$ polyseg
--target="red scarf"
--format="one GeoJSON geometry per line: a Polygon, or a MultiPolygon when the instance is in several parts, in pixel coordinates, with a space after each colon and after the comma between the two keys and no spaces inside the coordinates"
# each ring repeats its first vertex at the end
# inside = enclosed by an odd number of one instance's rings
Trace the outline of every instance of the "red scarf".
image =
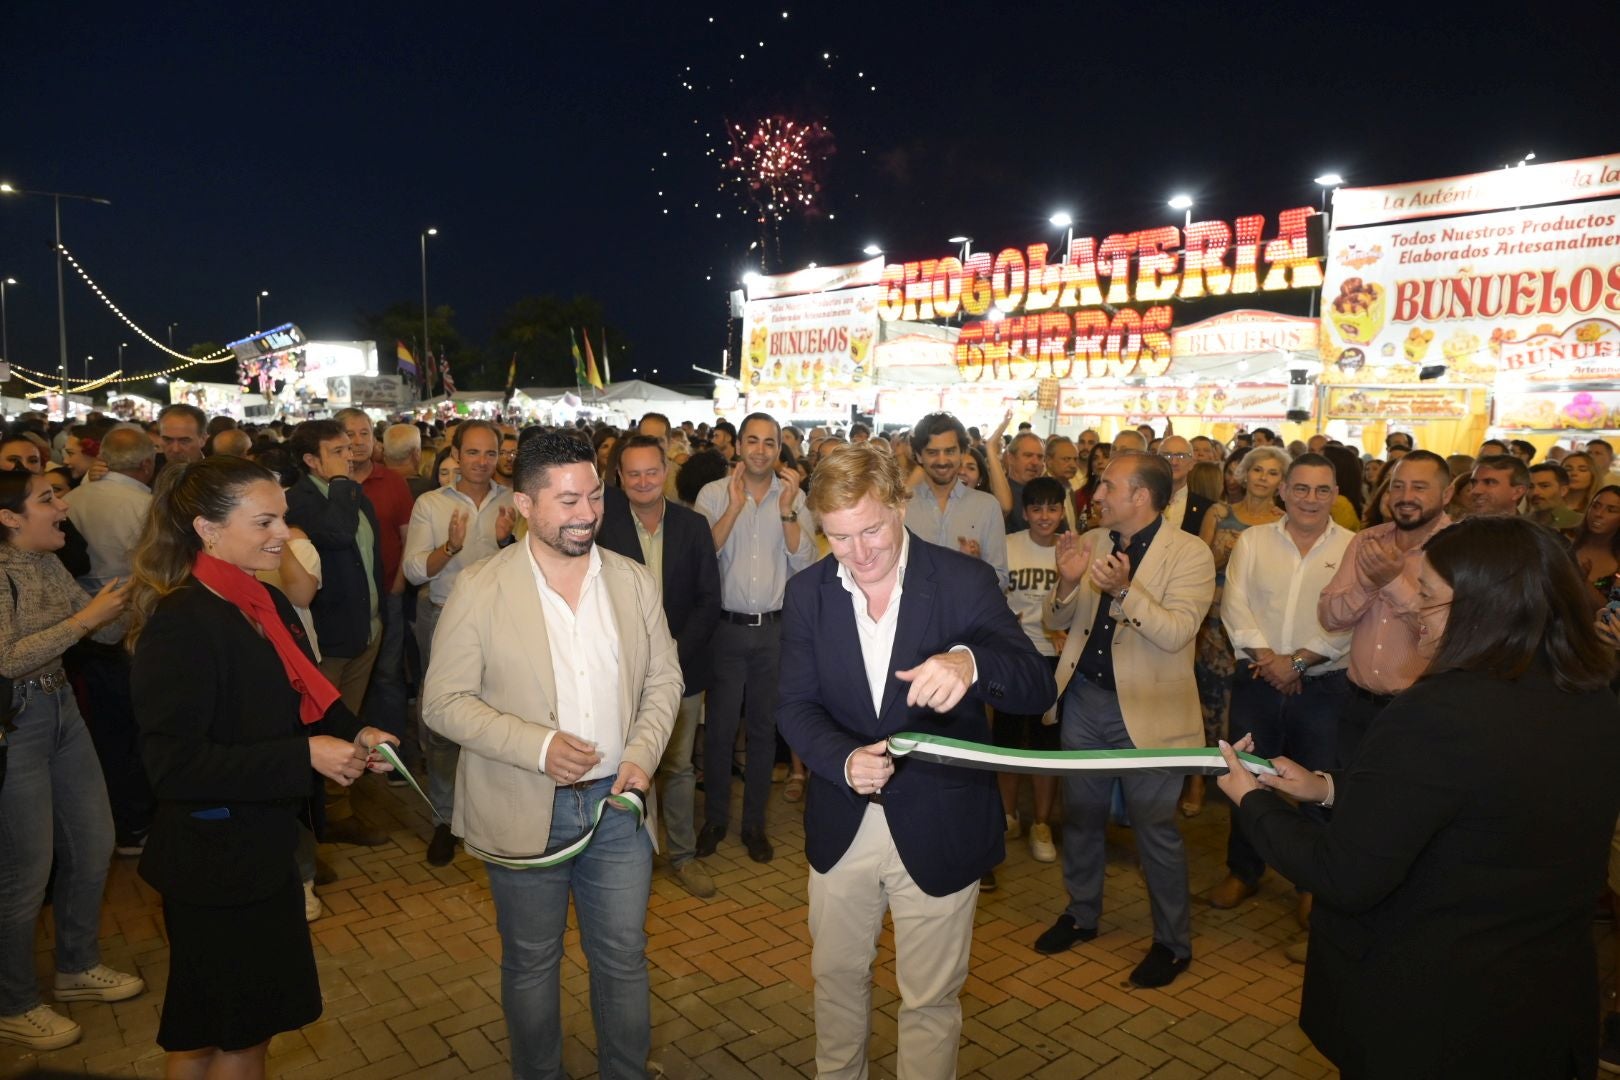
{"type": "Polygon", "coordinates": [[[199,551],[191,570],[196,580],[236,606],[259,626],[281,660],[290,684],[301,695],[300,718],[305,726],[319,721],[340,694],[297,643],[264,585],[254,576],[231,564],[199,551]]]}

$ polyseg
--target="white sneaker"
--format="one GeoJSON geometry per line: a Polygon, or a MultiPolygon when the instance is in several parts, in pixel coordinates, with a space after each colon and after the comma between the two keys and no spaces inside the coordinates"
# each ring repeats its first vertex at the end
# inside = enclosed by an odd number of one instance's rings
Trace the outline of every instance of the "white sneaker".
{"type": "Polygon", "coordinates": [[[1032,857],[1038,862],[1049,863],[1056,861],[1057,855],[1050,828],[1046,823],[1036,823],[1031,826],[1029,833],[1029,840],[1032,857]]]}
{"type": "Polygon", "coordinates": [[[139,976],[119,972],[102,964],[87,971],[78,973],[55,973],[54,996],[57,1001],[94,1001],[106,1003],[121,1001],[137,996],[145,990],[145,983],[139,976]]]}
{"type": "Polygon", "coordinates": [[[23,1014],[10,1016],[0,1016],[0,1042],[14,1043],[38,1051],[60,1050],[78,1041],[82,1033],[81,1025],[42,1004],[23,1014]]]}
{"type": "Polygon", "coordinates": [[[314,881],[305,881],[303,885],[304,895],[304,909],[307,923],[315,921],[323,915],[324,909],[321,900],[314,894],[314,881]]]}
{"type": "Polygon", "coordinates": [[[1023,833],[1021,823],[1018,817],[1014,814],[1005,814],[1005,840],[1010,841],[1018,839],[1023,833]]]}

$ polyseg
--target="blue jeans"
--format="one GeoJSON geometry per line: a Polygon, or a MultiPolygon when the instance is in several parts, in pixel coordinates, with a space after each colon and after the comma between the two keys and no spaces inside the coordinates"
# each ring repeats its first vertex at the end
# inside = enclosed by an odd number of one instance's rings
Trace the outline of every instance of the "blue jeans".
{"type": "MultiPolygon", "coordinates": [[[[609,807],[591,844],[577,857],[556,867],[516,870],[486,863],[502,944],[502,1003],[508,1027],[513,1076],[522,1080],[563,1078],[559,965],[562,957],[570,890],[573,895],[582,944],[589,965],[591,1013],[597,1041],[599,1075],[605,1079],[645,1077],[651,1038],[650,998],[645,929],[652,871],[652,840],[631,813],[609,807]]],[[[586,831],[597,807],[609,794],[614,780],[608,776],[583,789],[559,788],[555,798],[548,851],[573,841],[586,831]]]]}
{"type": "Polygon", "coordinates": [[[403,739],[405,734],[407,698],[404,668],[404,648],[405,628],[402,594],[384,594],[378,599],[383,622],[383,630],[378,653],[373,666],[362,712],[362,721],[403,739]]]}
{"type": "MultiPolygon", "coordinates": [[[[1230,724],[1231,741],[1235,742],[1246,734],[1254,735],[1254,754],[1267,758],[1285,756],[1311,770],[1330,770],[1337,767],[1338,720],[1349,696],[1348,676],[1343,670],[1304,680],[1300,694],[1285,697],[1262,679],[1253,677],[1253,664],[1240,660],[1232,680],[1230,724]]],[[[1230,824],[1227,861],[1231,874],[1250,884],[1258,882],[1267,866],[1250,843],[1234,813],[1230,824]]],[[[1328,818],[1320,806],[1300,804],[1301,814],[1323,823],[1328,818]]]]}
{"type": "Polygon", "coordinates": [[[15,718],[16,730],[7,735],[8,770],[0,796],[0,1015],[17,1015],[42,1003],[34,966],[36,930],[54,855],[56,876],[53,904],[56,930],[56,970],[68,973],[83,972],[101,963],[98,940],[103,892],[114,845],[114,829],[105,783],[90,735],[68,687],[49,694],[35,686],[12,691],[21,708],[15,718]]]}

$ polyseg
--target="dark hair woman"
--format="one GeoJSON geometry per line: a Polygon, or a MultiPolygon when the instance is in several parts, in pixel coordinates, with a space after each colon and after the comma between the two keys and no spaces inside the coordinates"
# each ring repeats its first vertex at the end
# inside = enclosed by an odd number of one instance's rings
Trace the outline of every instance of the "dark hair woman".
{"type": "Polygon", "coordinates": [[[1594,630],[1589,591],[1558,534],[1523,518],[1468,518],[1429,539],[1418,574],[1419,649],[1431,657],[1426,674],[1384,710],[1345,772],[1319,776],[1284,758],[1262,784],[1299,800],[1333,806],[1331,823],[1316,824],[1243,771],[1223,743],[1230,771],[1218,783],[1236,804],[1235,819],[1268,864],[1316,897],[1299,1023],[1346,1078],[1411,1076],[1594,1077],[1598,1043],[1596,958],[1591,929],[1593,898],[1601,895],[1620,798],[1620,731],[1609,681],[1615,657],[1594,630]]]}
{"type": "Polygon", "coordinates": [[[1330,444],[1323,448],[1322,454],[1332,463],[1339,492],[1331,511],[1332,520],[1353,532],[1360,530],[1364,510],[1366,493],[1363,468],[1359,456],[1348,447],[1330,444]]]}
{"type": "Polygon", "coordinates": [[[269,1038],[317,1019],[322,1003],[296,859],[300,823],[325,777],[346,786],[374,763],[370,751],[395,737],[358,723],[313,661],[301,621],[287,598],[253,574],[278,567],[288,542],[285,497],[273,474],[246,459],[217,457],[165,470],[136,554],[131,592],[132,696],[147,772],[159,804],[138,871],[161,895],[170,948],[169,978],[157,1040],[170,1053],[169,1074],[263,1076],[269,1038]]]}
{"type": "Polygon", "coordinates": [[[76,583],[54,553],[63,546],[67,508],[43,474],[0,471],[0,660],[0,674],[12,679],[10,698],[0,703],[0,717],[11,717],[0,737],[7,759],[5,782],[0,787],[0,1039],[37,1051],[60,1049],[80,1039],[80,1025],[41,1002],[35,966],[36,927],[55,858],[56,1001],[119,1001],[143,992],[143,980],[102,966],[97,941],[103,890],[115,841],[113,822],[99,761],[63,669],[62,654],[87,635],[111,645],[122,637],[127,585],[114,580],[92,598],[76,583]]]}
{"type": "Polygon", "coordinates": [[[1107,443],[1099,443],[1091,449],[1087,459],[1087,480],[1076,493],[1075,500],[1078,532],[1084,532],[1096,526],[1098,518],[1093,499],[1098,485],[1112,455],[1112,445],[1107,443]]]}
{"type": "Polygon", "coordinates": [[[689,507],[693,505],[698,493],[705,484],[725,476],[729,467],[724,458],[718,451],[710,449],[694,452],[676,475],[676,486],[679,500],[689,507]]]}
{"type": "Polygon", "coordinates": [[[1620,486],[1606,485],[1597,491],[1590,499],[1580,525],[1570,539],[1571,549],[1589,584],[1607,601],[1620,576],[1620,486]]]}

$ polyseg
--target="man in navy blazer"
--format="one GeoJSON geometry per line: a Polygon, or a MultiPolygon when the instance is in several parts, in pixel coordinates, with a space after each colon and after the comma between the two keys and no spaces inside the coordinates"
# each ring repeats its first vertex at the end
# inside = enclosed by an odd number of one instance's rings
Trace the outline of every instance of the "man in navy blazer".
{"type": "Polygon", "coordinates": [[[834,554],[791,578],[785,591],[778,728],[811,770],[805,817],[819,1076],[864,1076],[868,1038],[870,969],[886,906],[894,915],[900,1008],[898,1051],[912,1076],[953,1077],[961,1028],[959,993],[966,976],[979,879],[1004,857],[1004,822],[994,773],[889,757],[885,739],[910,729],[983,743],[990,737],[984,706],[1040,715],[1057,695],[1051,671],[1021,630],[1005,601],[994,570],[980,560],[922,541],[903,528],[909,493],[896,458],[870,444],[839,448],[817,465],[808,502],[834,554]]]}
{"type": "Polygon", "coordinates": [[[668,836],[667,856],[673,878],[694,895],[704,899],[716,893],[711,875],[695,858],[693,745],[704,694],[711,679],[710,641],[721,616],[721,589],[717,558],[709,525],[705,517],[665,497],[667,462],[664,442],[650,434],[630,436],[619,449],[617,469],[621,487],[604,486],[604,506],[597,541],[601,546],[649,567],[656,575],[669,630],[676,641],[684,686],[675,725],[658,767],[660,805],[668,836]]]}

